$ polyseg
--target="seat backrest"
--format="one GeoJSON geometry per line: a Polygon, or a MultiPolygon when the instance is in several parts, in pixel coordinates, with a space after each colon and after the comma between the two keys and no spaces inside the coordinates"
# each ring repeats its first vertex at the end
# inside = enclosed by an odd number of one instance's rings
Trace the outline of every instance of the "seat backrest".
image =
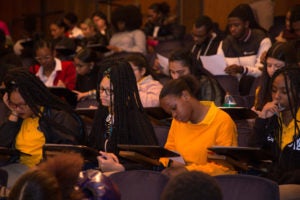
{"type": "Polygon", "coordinates": [[[278,184],[268,179],[256,176],[236,174],[237,175],[225,175],[215,176],[216,179],[221,188],[223,195],[223,200],[279,200],[279,189],[278,184]]]}
{"type": "Polygon", "coordinates": [[[160,172],[144,170],[131,170],[127,171],[115,173],[109,176],[112,181],[117,185],[120,191],[122,200],[156,200],[160,199],[160,196],[165,186],[168,181],[168,177],[160,173],[160,172]]]}
{"type": "Polygon", "coordinates": [[[227,75],[217,75],[213,77],[219,82],[220,86],[221,85],[225,92],[229,92],[232,95],[239,95],[239,82],[237,78],[233,76],[227,75]]]}
{"type": "Polygon", "coordinates": [[[155,125],[153,126],[154,130],[158,143],[159,146],[163,147],[165,144],[167,140],[168,134],[170,128],[169,126],[159,125],[155,125]]]}
{"type": "Polygon", "coordinates": [[[0,186],[7,186],[8,176],[8,172],[3,169],[0,169],[0,186]]]}

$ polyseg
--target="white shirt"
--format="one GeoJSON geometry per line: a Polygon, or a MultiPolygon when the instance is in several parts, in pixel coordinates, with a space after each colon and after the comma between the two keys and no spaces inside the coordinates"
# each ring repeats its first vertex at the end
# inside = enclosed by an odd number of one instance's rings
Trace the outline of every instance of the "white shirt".
{"type": "Polygon", "coordinates": [[[36,74],[37,78],[38,76],[42,82],[48,87],[53,87],[54,85],[54,81],[56,77],[57,71],[61,71],[62,69],[61,61],[59,59],[55,58],[55,67],[53,71],[52,72],[49,77],[45,76],[43,73],[43,66],[41,66],[36,74]]]}

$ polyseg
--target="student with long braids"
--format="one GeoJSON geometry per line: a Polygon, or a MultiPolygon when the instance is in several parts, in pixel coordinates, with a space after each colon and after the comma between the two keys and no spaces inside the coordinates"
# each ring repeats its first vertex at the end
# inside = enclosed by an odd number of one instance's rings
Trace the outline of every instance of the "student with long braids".
{"type": "Polygon", "coordinates": [[[99,167],[103,172],[116,171],[123,171],[129,169],[135,168],[140,166],[119,157],[118,152],[117,144],[129,144],[152,145],[156,145],[157,143],[153,128],[145,113],[139,96],[135,76],[129,63],[122,60],[114,60],[110,59],[102,63],[101,70],[105,70],[103,74],[100,71],[99,80],[99,94],[100,104],[94,119],[94,123],[89,138],[88,145],[100,150],[100,156],[98,157],[99,167]]]}
{"type": "Polygon", "coordinates": [[[45,143],[68,144],[83,144],[85,135],[82,122],[78,115],[68,105],[52,94],[42,82],[34,75],[27,70],[22,68],[9,71],[4,80],[6,92],[3,97],[3,101],[10,110],[11,111],[6,122],[0,127],[0,146],[10,148],[16,149],[23,153],[11,164],[4,167],[9,173],[9,180],[8,185],[10,186],[17,177],[27,169],[34,166],[40,162],[42,158],[42,147],[45,143]]]}
{"type": "Polygon", "coordinates": [[[166,158],[160,158],[161,163],[167,168],[161,172],[167,175],[173,177],[183,172],[195,170],[204,172],[211,175],[216,175],[230,173],[234,173],[229,168],[213,162],[209,162],[207,158],[208,154],[207,148],[213,146],[237,146],[237,132],[235,124],[228,114],[216,107],[214,103],[209,101],[200,101],[196,98],[195,93],[197,90],[197,81],[190,75],[186,76],[183,76],[178,79],[169,81],[163,88],[160,94],[160,103],[162,108],[167,112],[171,114],[173,118],[166,143],[164,148],[174,151],[179,152],[186,164],[166,158]]]}
{"type": "Polygon", "coordinates": [[[300,111],[299,112],[300,104],[300,69],[296,64],[295,67],[287,67],[277,70],[272,77],[270,87],[272,99],[264,105],[255,122],[254,129],[254,133],[249,142],[250,146],[261,147],[272,155],[273,155],[273,163],[268,173],[268,177],[272,178],[280,184],[300,184],[300,131],[299,127],[300,111]]]}

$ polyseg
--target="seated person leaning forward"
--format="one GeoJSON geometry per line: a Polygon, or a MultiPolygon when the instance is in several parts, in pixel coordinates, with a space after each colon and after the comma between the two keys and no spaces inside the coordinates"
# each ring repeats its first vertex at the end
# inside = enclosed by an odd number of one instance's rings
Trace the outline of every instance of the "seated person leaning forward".
{"type": "Polygon", "coordinates": [[[210,175],[216,175],[230,173],[235,173],[227,167],[213,162],[208,162],[207,158],[208,152],[207,148],[213,146],[237,146],[237,132],[235,124],[228,114],[216,107],[214,103],[209,101],[198,101],[192,91],[197,91],[197,81],[194,80],[192,76],[182,76],[181,78],[168,82],[163,88],[160,94],[160,99],[161,107],[167,112],[171,114],[173,118],[166,143],[165,148],[179,153],[183,157],[185,164],[166,158],[161,158],[160,161],[166,168],[161,172],[171,177],[186,171],[196,170],[204,172],[210,175]]]}
{"type": "Polygon", "coordinates": [[[144,112],[137,87],[135,76],[129,63],[122,60],[109,59],[108,61],[102,62],[99,79],[100,80],[99,89],[99,94],[100,104],[98,110],[95,115],[94,122],[88,141],[89,146],[100,150],[100,156],[98,156],[99,166],[102,172],[123,171],[129,169],[136,169],[141,167],[141,165],[125,160],[118,156],[118,151],[117,144],[157,145],[157,142],[152,125],[148,119],[146,113],[144,112]],[[105,73],[101,73],[102,68],[105,73]]]}
{"type": "Polygon", "coordinates": [[[16,69],[9,71],[4,80],[6,92],[3,98],[3,101],[11,111],[6,122],[0,127],[0,146],[16,149],[23,153],[20,157],[14,160],[14,162],[2,167],[4,169],[8,171],[9,177],[8,186],[12,185],[19,175],[23,173],[29,168],[34,166],[40,162],[42,158],[42,146],[46,143],[79,144],[83,142],[84,134],[81,120],[68,105],[52,94],[43,83],[34,75],[24,69],[16,69]]]}

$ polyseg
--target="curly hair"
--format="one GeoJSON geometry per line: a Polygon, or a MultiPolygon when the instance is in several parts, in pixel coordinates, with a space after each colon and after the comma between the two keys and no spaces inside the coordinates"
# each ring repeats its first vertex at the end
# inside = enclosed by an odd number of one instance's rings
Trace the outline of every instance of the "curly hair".
{"type": "Polygon", "coordinates": [[[131,31],[140,28],[142,24],[142,16],[141,12],[139,8],[133,5],[128,5],[124,6],[121,6],[115,9],[112,13],[111,20],[112,24],[117,31],[121,31],[119,30],[118,29],[118,23],[120,22],[124,22],[125,24],[125,30],[131,31]]]}

